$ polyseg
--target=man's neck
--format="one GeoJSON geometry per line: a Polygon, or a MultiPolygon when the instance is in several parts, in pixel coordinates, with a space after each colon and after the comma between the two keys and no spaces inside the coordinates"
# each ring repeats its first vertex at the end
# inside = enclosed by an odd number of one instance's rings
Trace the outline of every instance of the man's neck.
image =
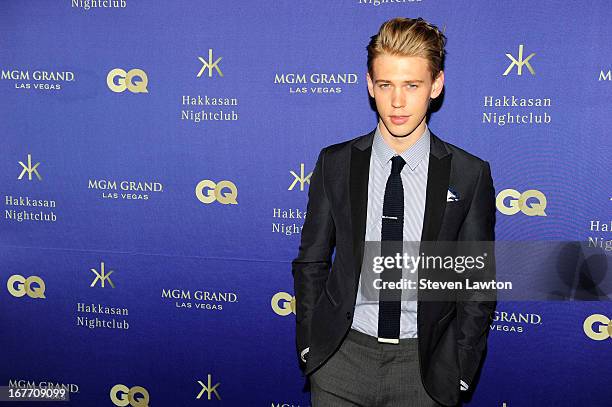
{"type": "Polygon", "coordinates": [[[417,142],[424,133],[426,129],[426,121],[424,117],[422,121],[412,133],[403,137],[396,137],[391,134],[386,127],[379,118],[378,127],[380,132],[386,144],[394,150],[397,154],[401,154],[417,142]]]}

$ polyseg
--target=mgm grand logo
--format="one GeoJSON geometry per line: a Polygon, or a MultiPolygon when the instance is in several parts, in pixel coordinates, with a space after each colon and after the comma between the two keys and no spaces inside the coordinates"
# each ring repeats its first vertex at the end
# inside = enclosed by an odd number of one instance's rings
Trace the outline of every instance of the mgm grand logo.
{"type": "Polygon", "coordinates": [[[79,385],[72,383],[63,383],[47,381],[32,381],[20,379],[9,379],[8,386],[9,388],[20,389],[53,389],[64,390],[70,393],[79,393],[79,385]]]}
{"type": "Polygon", "coordinates": [[[354,73],[282,73],[280,74],[276,73],[274,80],[274,84],[289,85],[288,89],[290,94],[337,94],[343,92],[343,86],[350,85],[354,85],[358,83],[358,75],[354,73]]]}
{"type": "Polygon", "coordinates": [[[130,181],[126,180],[120,181],[99,179],[101,180],[89,179],[88,182],[88,189],[102,190],[101,197],[105,199],[124,200],[146,200],[150,199],[152,193],[156,193],[163,192],[163,185],[159,182],[150,182],[130,181]]]}
{"type": "Polygon", "coordinates": [[[192,308],[204,310],[223,310],[224,303],[225,304],[238,302],[237,294],[232,292],[217,292],[198,290],[194,291],[178,289],[162,289],[162,299],[174,300],[175,306],[176,308],[185,309],[190,309],[192,308]]]}
{"type": "Polygon", "coordinates": [[[500,311],[495,311],[494,315],[492,319],[491,328],[492,331],[496,331],[518,333],[523,333],[525,329],[530,326],[542,325],[542,319],[539,314],[529,313],[519,313],[500,311]]]}
{"type": "Polygon", "coordinates": [[[32,71],[26,70],[6,70],[2,69],[0,72],[0,80],[6,80],[13,81],[16,89],[56,90],[61,90],[64,83],[75,82],[75,76],[72,71],[56,71],[36,70],[32,71]]]}

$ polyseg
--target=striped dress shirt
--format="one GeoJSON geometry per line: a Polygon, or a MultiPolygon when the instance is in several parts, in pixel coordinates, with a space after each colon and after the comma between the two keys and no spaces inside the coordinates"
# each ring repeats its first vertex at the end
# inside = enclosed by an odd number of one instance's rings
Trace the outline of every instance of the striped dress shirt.
{"type": "MultiPolygon", "coordinates": [[[[430,133],[427,125],[424,133],[413,145],[401,154],[406,163],[401,172],[404,196],[404,213],[403,236],[404,242],[420,242],[422,231],[425,206],[426,190],[430,148],[430,133]]],[[[391,158],[397,154],[384,140],[377,125],[373,141],[369,173],[366,230],[365,241],[381,241],[383,205],[386,183],[391,171],[391,158]]],[[[360,282],[357,295],[352,328],[374,337],[378,337],[378,300],[373,298],[363,298],[361,287],[362,280],[360,276],[360,282]]],[[[417,337],[417,300],[401,300],[400,339],[417,337]]],[[[410,256],[419,254],[413,249],[419,245],[404,243],[404,249],[410,256]]],[[[402,277],[414,279],[416,275],[409,276],[404,268],[402,277]]],[[[403,292],[402,298],[406,297],[407,292],[403,292]]],[[[413,295],[417,292],[412,290],[413,295]]]]}

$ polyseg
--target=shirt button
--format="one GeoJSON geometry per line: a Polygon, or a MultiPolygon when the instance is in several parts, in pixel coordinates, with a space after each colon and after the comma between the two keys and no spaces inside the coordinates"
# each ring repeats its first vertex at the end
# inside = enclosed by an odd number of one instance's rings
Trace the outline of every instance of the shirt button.
{"type": "Polygon", "coordinates": [[[346,317],[349,321],[350,319],[352,314],[350,313],[352,312],[348,312],[346,313],[346,317]]]}

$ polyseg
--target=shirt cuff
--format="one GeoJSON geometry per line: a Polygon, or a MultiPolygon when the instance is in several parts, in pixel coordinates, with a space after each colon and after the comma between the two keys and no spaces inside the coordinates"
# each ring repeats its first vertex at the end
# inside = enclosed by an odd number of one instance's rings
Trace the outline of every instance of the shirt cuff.
{"type": "Polygon", "coordinates": [[[306,363],[306,361],[305,357],[309,351],[309,347],[308,347],[303,350],[302,350],[300,354],[300,359],[301,357],[302,362],[306,363]]]}
{"type": "Polygon", "coordinates": [[[467,391],[469,387],[469,385],[465,382],[462,380],[460,380],[460,390],[463,391],[467,391]]]}

